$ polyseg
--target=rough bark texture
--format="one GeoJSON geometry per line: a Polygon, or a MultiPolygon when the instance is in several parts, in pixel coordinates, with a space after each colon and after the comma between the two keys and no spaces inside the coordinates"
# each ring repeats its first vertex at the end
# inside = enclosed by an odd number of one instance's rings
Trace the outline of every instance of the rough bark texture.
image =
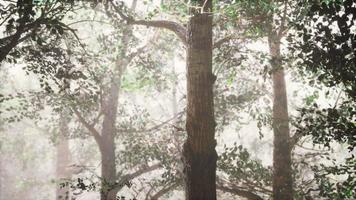
{"type": "Polygon", "coordinates": [[[274,136],[273,147],[274,145],[273,154],[273,198],[276,200],[293,200],[293,184],[291,164],[291,155],[290,136],[289,123],[287,99],[287,95],[284,71],[282,67],[281,59],[280,44],[280,39],[276,33],[271,33],[268,38],[270,53],[272,57],[272,68],[273,94],[274,98],[273,103],[273,128],[274,136]]]}
{"type": "MultiPolygon", "coordinates": [[[[71,160],[71,155],[69,147],[68,135],[69,135],[68,125],[68,121],[65,115],[61,113],[60,118],[60,132],[58,138],[58,142],[56,147],[57,159],[56,170],[56,174],[57,178],[60,182],[65,183],[70,179],[72,174],[71,173],[68,169],[69,164],[70,166],[71,160]]],[[[69,200],[70,198],[70,187],[68,186],[63,187],[59,185],[57,185],[56,192],[56,199],[59,200],[69,200]]]]}
{"type": "Polygon", "coordinates": [[[187,38],[188,42],[187,51],[187,99],[188,103],[187,110],[186,128],[188,136],[183,146],[183,156],[185,179],[186,200],[216,200],[216,168],[217,154],[215,149],[216,143],[215,138],[215,124],[214,115],[213,92],[213,84],[216,78],[212,73],[212,15],[206,12],[211,12],[212,6],[212,1],[206,1],[202,0],[198,2],[201,6],[205,5],[203,14],[198,10],[191,10],[192,17],[190,17],[188,24],[187,38]]]}

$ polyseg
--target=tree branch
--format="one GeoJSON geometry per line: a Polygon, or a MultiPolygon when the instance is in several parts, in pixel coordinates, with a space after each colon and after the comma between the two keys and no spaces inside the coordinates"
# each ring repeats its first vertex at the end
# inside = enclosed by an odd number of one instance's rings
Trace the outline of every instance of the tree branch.
{"type": "Polygon", "coordinates": [[[213,47],[213,49],[221,47],[223,44],[228,42],[232,40],[239,40],[237,39],[241,40],[241,44],[242,43],[249,39],[246,37],[239,37],[235,34],[232,34],[228,35],[214,42],[213,47]]]}
{"type": "MultiPolygon", "coordinates": [[[[31,35],[35,34],[35,33],[40,26],[41,25],[50,23],[54,23],[52,19],[52,22],[51,19],[41,17],[30,23],[20,23],[19,27],[18,27],[16,32],[12,35],[2,38],[0,38],[0,62],[2,62],[11,51],[13,49],[19,44],[30,37],[31,35]],[[23,34],[30,30],[34,30],[32,32],[22,37],[23,34]]],[[[55,23],[57,24],[68,30],[72,32],[82,47],[84,48],[82,44],[80,43],[79,38],[75,32],[76,31],[65,24],[58,21],[55,23]]]]}
{"type": "Polygon", "coordinates": [[[165,20],[137,20],[130,16],[125,15],[120,8],[118,8],[111,0],[110,2],[114,9],[119,15],[122,19],[126,21],[128,25],[143,25],[149,27],[153,27],[166,29],[171,31],[175,33],[181,40],[185,46],[187,45],[187,41],[186,36],[187,31],[185,27],[176,22],[165,20]]]}
{"type": "MultiPolygon", "coordinates": [[[[19,42],[19,40],[24,32],[26,32],[26,23],[29,19],[30,13],[32,9],[32,5],[25,5],[24,10],[23,16],[22,18],[20,17],[18,21],[19,21],[19,25],[16,30],[16,31],[9,41],[9,43],[0,48],[0,62],[2,62],[11,51],[12,49],[16,47],[16,46],[19,42]]],[[[20,16],[21,16],[20,11],[18,11],[20,16]]]]}
{"type": "MultiPolygon", "coordinates": [[[[160,123],[161,124],[154,125],[154,126],[147,129],[139,130],[133,130],[127,129],[125,130],[126,129],[117,130],[121,132],[132,133],[140,133],[149,132],[157,129],[161,127],[178,118],[185,112],[183,111],[181,111],[171,118],[165,121],[160,123]]],[[[172,124],[170,124],[172,127],[179,131],[183,131],[185,130],[172,124]]]]}
{"type": "Polygon", "coordinates": [[[151,200],[157,200],[163,196],[165,194],[179,186],[179,182],[175,182],[170,185],[165,187],[164,187],[156,193],[151,197],[151,200]]]}
{"type": "Polygon", "coordinates": [[[239,187],[229,187],[225,186],[221,183],[218,182],[217,186],[217,190],[218,189],[222,191],[237,195],[241,197],[247,198],[249,200],[263,200],[263,198],[256,194],[252,192],[238,188],[239,187]]]}
{"type": "Polygon", "coordinates": [[[296,133],[294,135],[289,138],[289,144],[291,149],[293,149],[295,145],[299,142],[299,141],[301,137],[302,139],[303,135],[296,133]]]}
{"type": "Polygon", "coordinates": [[[101,143],[101,136],[98,131],[93,127],[95,126],[93,126],[86,121],[76,108],[72,107],[72,109],[74,113],[82,124],[85,126],[94,137],[97,142],[100,143],[101,143]]]}
{"type": "Polygon", "coordinates": [[[142,175],[142,174],[150,172],[155,170],[161,167],[161,163],[156,163],[158,164],[153,164],[155,165],[141,167],[141,168],[134,172],[123,176],[120,181],[119,181],[112,187],[114,188],[110,190],[109,195],[109,196],[113,196],[113,195],[118,193],[128,182],[137,177],[142,175]]]}
{"type": "Polygon", "coordinates": [[[128,21],[128,24],[140,25],[144,25],[150,27],[154,27],[167,29],[174,32],[181,40],[184,44],[185,46],[187,45],[186,32],[187,32],[185,28],[179,24],[175,22],[164,20],[154,20],[150,21],[146,20],[131,20],[133,21],[128,21]]]}
{"type": "Polygon", "coordinates": [[[91,19],[87,19],[89,20],[81,20],[77,21],[67,24],[67,26],[71,26],[79,23],[91,22],[95,22],[103,24],[107,24],[108,25],[113,26],[112,24],[104,21],[97,20],[91,19]]]}
{"type": "Polygon", "coordinates": [[[226,42],[228,42],[234,38],[234,37],[233,35],[229,35],[225,37],[220,39],[215,42],[214,41],[213,48],[213,49],[218,48],[223,44],[226,42]]]}
{"type": "Polygon", "coordinates": [[[139,48],[134,52],[130,53],[127,57],[127,63],[129,64],[133,59],[147,49],[145,48],[148,48],[149,44],[156,40],[159,35],[157,31],[155,34],[154,32],[154,36],[144,45],[139,48]]]}

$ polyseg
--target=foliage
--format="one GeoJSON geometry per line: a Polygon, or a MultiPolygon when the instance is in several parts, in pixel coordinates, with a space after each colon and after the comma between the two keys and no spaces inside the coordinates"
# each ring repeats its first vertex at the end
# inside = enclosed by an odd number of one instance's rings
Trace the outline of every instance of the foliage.
{"type": "MultiPolygon", "coordinates": [[[[291,52],[298,58],[296,63],[300,75],[310,79],[309,85],[315,86],[315,81],[322,83],[328,87],[332,88],[339,87],[347,95],[344,97],[337,97],[335,105],[322,106],[312,102],[315,95],[306,100],[308,104],[299,109],[300,115],[294,124],[296,128],[296,134],[305,136],[308,135],[312,136],[313,144],[319,144],[328,148],[331,150],[336,143],[340,143],[349,150],[347,159],[342,164],[333,162],[328,165],[320,164],[316,164],[313,168],[317,188],[311,189],[309,191],[318,191],[320,196],[330,199],[354,199],[354,193],[351,188],[355,188],[354,175],[355,171],[354,155],[356,127],[355,118],[356,114],[354,101],[355,97],[356,77],[355,34],[355,16],[356,6],[352,0],[311,1],[301,0],[297,4],[306,9],[296,12],[296,18],[298,18],[293,25],[297,32],[289,38],[291,52]]],[[[328,154],[325,159],[332,160],[328,154]]]]}
{"type": "Polygon", "coordinates": [[[352,157],[346,158],[345,163],[338,165],[327,166],[323,165],[317,166],[313,168],[316,174],[315,178],[319,186],[319,195],[326,198],[331,199],[335,199],[339,200],[343,199],[348,200],[355,199],[356,197],[355,189],[356,185],[356,176],[355,178],[356,170],[356,161],[354,155],[350,156],[352,157]],[[335,181],[331,178],[334,177],[343,177],[341,181],[335,181]]]}
{"type": "Polygon", "coordinates": [[[5,36],[0,39],[0,61],[2,61],[6,58],[8,62],[15,62],[20,58],[20,54],[16,49],[20,43],[27,41],[31,38],[39,44],[46,40],[41,37],[45,32],[49,32],[53,34],[57,34],[61,35],[67,32],[73,33],[73,30],[61,22],[64,16],[74,10],[77,4],[72,1],[54,1],[48,2],[41,6],[34,4],[32,0],[19,0],[15,1],[5,0],[0,5],[0,13],[1,19],[0,24],[5,25],[5,29],[2,30],[5,36]]]}
{"type": "Polygon", "coordinates": [[[238,185],[242,188],[256,192],[263,193],[268,195],[268,187],[270,187],[272,183],[272,168],[267,168],[262,165],[261,161],[252,159],[250,153],[241,145],[237,146],[235,142],[234,147],[228,147],[224,146],[224,151],[219,157],[218,163],[219,171],[226,173],[228,178],[231,183],[238,185]]]}
{"type": "MultiPolygon", "coordinates": [[[[102,117],[102,109],[110,92],[110,86],[117,83],[120,90],[119,106],[115,127],[117,174],[118,180],[140,168],[159,162],[161,167],[158,172],[144,180],[133,180],[142,184],[142,192],[150,196],[154,188],[164,188],[168,185],[176,183],[180,186],[182,173],[180,161],[181,149],[185,134],[184,125],[184,115],[179,114],[174,118],[158,124],[145,106],[136,104],[129,96],[145,91],[144,104],[151,98],[156,102],[170,100],[167,94],[185,80],[169,69],[173,59],[180,56],[177,47],[171,44],[177,42],[171,35],[155,37],[141,48],[142,44],[148,40],[152,32],[126,25],[116,12],[100,5],[96,6],[95,18],[75,19],[81,21],[104,22],[110,26],[98,25],[104,31],[102,35],[89,34],[91,41],[79,40],[78,33],[63,22],[68,13],[78,4],[63,4],[57,1],[51,6],[44,4],[41,8],[31,4],[31,11],[23,26],[28,27],[21,34],[27,33],[23,43],[12,50],[8,58],[9,62],[26,64],[24,69],[28,74],[33,73],[39,77],[39,85],[45,91],[22,95],[0,95],[1,117],[9,123],[20,121],[25,117],[37,118],[37,111],[49,106],[54,115],[64,111],[76,109],[92,126],[100,130],[102,117]],[[21,116],[11,117],[3,112],[13,112],[21,116]],[[31,29],[36,23],[36,29],[31,29]]],[[[258,129],[270,125],[272,120],[270,109],[265,112],[264,107],[270,107],[271,100],[268,87],[254,78],[261,75],[265,77],[272,72],[267,68],[268,56],[264,53],[250,50],[244,44],[265,37],[268,32],[268,26],[274,18],[274,23],[280,26],[280,20],[287,5],[282,1],[260,0],[256,1],[236,0],[213,1],[216,7],[213,12],[215,23],[214,33],[219,39],[238,32],[239,39],[231,39],[214,50],[214,73],[217,77],[214,90],[217,131],[222,132],[229,127],[244,125],[243,116],[251,115],[254,120],[258,120],[258,129]]],[[[355,10],[345,1],[324,1],[311,7],[307,16],[300,16],[308,26],[304,28],[299,25],[302,42],[295,46],[301,58],[307,57],[302,64],[328,86],[343,83],[348,94],[353,97],[354,86],[353,43],[354,33],[348,30],[353,22],[345,22],[345,16],[331,14],[343,6],[348,13],[355,10]],[[340,36],[332,31],[328,25],[313,25],[314,15],[323,16],[328,24],[336,23],[340,29],[340,36]],[[341,58],[341,64],[335,62],[341,58]],[[324,33],[327,37],[321,38],[324,33]],[[330,57],[335,54],[337,58],[330,57]]],[[[315,93],[305,98],[306,107],[300,109],[300,116],[295,121],[296,135],[312,135],[314,143],[331,147],[334,141],[346,144],[351,152],[355,148],[355,105],[352,100],[345,100],[331,108],[322,109],[313,103],[319,94],[315,93]]],[[[272,169],[263,165],[261,161],[253,157],[245,147],[236,145],[232,147],[225,147],[220,154],[218,165],[219,179],[224,179],[231,184],[263,196],[271,196],[272,169]]],[[[322,165],[314,167],[315,181],[319,184],[317,189],[323,197],[336,199],[351,198],[356,194],[351,190],[355,185],[354,178],[354,158],[350,157],[344,164],[328,166],[322,165]],[[342,182],[335,184],[329,176],[342,174],[349,177],[342,182]]],[[[146,19],[151,19],[159,15],[163,18],[170,18],[185,23],[190,6],[194,6],[194,1],[189,5],[181,1],[161,1],[159,14],[157,7],[151,5],[152,1],[144,1],[148,13],[146,19]]],[[[9,1],[9,8],[0,7],[7,24],[6,33],[12,37],[17,33],[22,22],[11,18],[13,14],[23,16],[24,8],[9,1]]],[[[71,188],[79,192],[97,190],[100,178],[93,176],[73,180],[71,188]]],[[[91,137],[87,130],[78,122],[71,124],[71,136],[85,139],[91,137]]],[[[47,125],[55,129],[55,115],[47,125]]],[[[68,114],[76,121],[76,117],[70,111],[68,114]]],[[[182,94],[180,101],[184,102],[186,97],[182,94]]],[[[125,7],[124,13],[133,12],[125,7]]],[[[88,29],[92,34],[98,30],[88,29]]],[[[177,108],[184,111],[184,106],[177,108]]]]}
{"type": "Polygon", "coordinates": [[[295,124],[297,129],[296,134],[305,135],[311,135],[314,139],[314,143],[324,145],[330,148],[331,142],[336,141],[342,143],[346,143],[350,152],[353,151],[356,146],[356,126],[355,115],[356,117],[355,102],[345,101],[338,107],[319,109],[317,103],[309,107],[300,109],[301,116],[297,120],[295,124]]]}
{"type": "MultiPolygon", "coordinates": [[[[299,5],[307,6],[308,11],[300,21],[294,24],[298,31],[297,34],[298,39],[294,39],[294,45],[292,49],[296,50],[296,53],[299,58],[298,64],[305,67],[306,70],[311,72],[316,75],[318,80],[324,83],[328,86],[334,86],[342,84],[348,94],[355,99],[356,84],[356,80],[355,76],[356,72],[356,57],[355,50],[356,46],[355,21],[356,17],[354,13],[356,12],[356,6],[352,0],[343,0],[341,1],[323,1],[319,3],[316,1],[299,1],[299,5]]],[[[301,73],[306,73],[301,70],[301,73]]]]}

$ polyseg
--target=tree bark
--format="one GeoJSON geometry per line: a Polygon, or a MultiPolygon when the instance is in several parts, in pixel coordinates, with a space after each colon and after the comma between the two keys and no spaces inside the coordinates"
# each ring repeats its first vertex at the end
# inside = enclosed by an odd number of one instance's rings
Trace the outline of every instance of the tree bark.
{"type": "Polygon", "coordinates": [[[213,100],[213,85],[216,78],[212,73],[212,14],[208,13],[212,11],[212,0],[201,0],[197,3],[203,8],[190,11],[191,16],[188,23],[187,39],[188,43],[187,50],[187,104],[186,128],[188,136],[183,146],[183,156],[185,180],[185,195],[187,200],[216,200],[216,168],[217,154],[215,148],[216,144],[215,135],[214,105],[213,100]]]}
{"type": "Polygon", "coordinates": [[[274,145],[273,154],[273,198],[276,200],[293,200],[293,177],[292,179],[291,156],[290,134],[289,125],[288,108],[287,99],[287,92],[284,71],[282,65],[280,46],[280,35],[274,32],[270,32],[268,38],[270,54],[272,58],[272,70],[273,92],[273,130],[274,136],[273,147],[274,145]]]}
{"type": "Polygon", "coordinates": [[[57,185],[56,192],[56,199],[59,200],[69,200],[70,198],[70,191],[69,182],[68,182],[72,175],[70,171],[68,169],[69,164],[70,166],[71,158],[71,152],[70,154],[68,135],[69,135],[68,122],[67,117],[62,112],[60,115],[60,120],[59,127],[60,125],[60,130],[58,138],[58,142],[56,148],[57,155],[56,174],[57,178],[60,182],[65,184],[64,187],[59,184],[57,185]]]}
{"type": "Polygon", "coordinates": [[[115,126],[117,115],[118,99],[120,83],[121,76],[118,78],[113,78],[110,88],[108,98],[104,106],[104,117],[102,127],[101,135],[101,139],[98,144],[100,149],[101,155],[101,165],[102,163],[101,172],[102,183],[101,194],[101,200],[115,200],[116,194],[109,195],[110,191],[115,184],[116,178],[115,147],[115,134],[116,130],[115,126]]]}

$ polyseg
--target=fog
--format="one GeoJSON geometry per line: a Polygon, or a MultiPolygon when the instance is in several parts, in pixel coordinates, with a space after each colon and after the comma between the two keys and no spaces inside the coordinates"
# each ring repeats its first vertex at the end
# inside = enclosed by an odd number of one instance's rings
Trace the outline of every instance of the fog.
{"type": "MultiPolygon", "coordinates": [[[[187,132],[188,127],[203,127],[197,132],[208,135],[210,130],[204,122],[211,114],[198,111],[206,105],[208,90],[197,97],[188,91],[204,91],[194,87],[208,88],[199,75],[188,75],[199,70],[190,66],[198,66],[205,62],[204,57],[199,57],[204,50],[189,44],[193,39],[182,42],[178,33],[169,28],[146,24],[134,19],[157,21],[169,20],[190,27],[191,20],[195,15],[185,13],[196,6],[193,1],[127,1],[111,3],[78,1],[73,4],[73,10],[66,12],[59,9],[64,14],[57,20],[66,25],[55,33],[42,29],[15,47],[13,59],[2,61],[0,69],[0,200],[50,200],[54,199],[103,200],[113,194],[116,199],[187,199],[186,158],[182,159],[185,149],[184,142],[199,136],[187,132]],[[187,121],[199,116],[192,126],[187,121]],[[197,62],[187,61],[192,57],[197,57],[197,62]],[[198,79],[196,86],[189,85],[198,79]],[[190,55],[195,48],[200,50],[190,55]]],[[[288,36],[298,32],[291,27],[280,40],[283,76],[285,87],[280,86],[275,74],[279,69],[274,67],[270,36],[256,29],[267,21],[250,21],[247,11],[237,9],[237,19],[231,19],[229,7],[236,1],[221,1],[210,14],[213,18],[212,65],[211,71],[216,78],[212,88],[214,131],[213,137],[216,141],[217,162],[216,177],[217,199],[253,199],[241,191],[257,196],[262,199],[276,199],[273,175],[277,168],[274,159],[274,149],[279,136],[274,131],[277,108],[282,107],[284,95],[278,97],[279,91],[286,91],[287,109],[279,112],[281,116],[287,114],[288,139],[284,143],[292,143],[292,138],[298,138],[291,147],[290,158],[291,177],[293,182],[294,199],[329,199],[321,195],[315,166],[333,166],[342,165],[346,159],[355,153],[354,149],[349,150],[347,142],[330,141],[329,148],[322,143],[315,142],[315,135],[297,135],[305,123],[298,123],[302,109],[318,105],[319,109],[336,108],[349,98],[342,85],[330,87],[317,80],[311,72],[301,73],[300,58],[294,57],[288,36]],[[225,38],[229,38],[218,47],[213,46],[225,38]],[[282,102],[281,106],[274,102],[282,102]]],[[[297,5],[292,3],[284,10],[284,4],[277,4],[275,18],[288,22],[294,20],[292,14],[297,5]],[[291,18],[279,14],[283,11],[290,14],[291,18]]],[[[44,4],[34,6],[36,18],[47,9],[50,14],[58,5],[54,3],[52,10],[44,4]]],[[[326,177],[336,182],[352,177],[341,173],[340,175],[330,174],[326,177]]],[[[8,36],[5,25],[1,25],[1,39],[8,36]]],[[[9,5],[12,1],[3,1],[1,6],[9,5]]],[[[277,23],[272,26],[282,27],[277,23]]]]}

